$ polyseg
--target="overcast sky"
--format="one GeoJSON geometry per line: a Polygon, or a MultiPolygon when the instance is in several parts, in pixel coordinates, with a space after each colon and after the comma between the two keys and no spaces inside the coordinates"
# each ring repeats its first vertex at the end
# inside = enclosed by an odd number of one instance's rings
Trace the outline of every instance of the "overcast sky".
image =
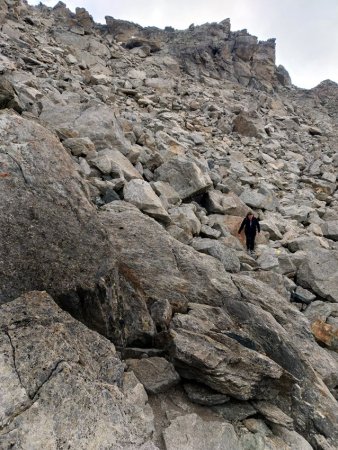
{"type": "MultiPolygon", "coordinates": [[[[156,26],[160,28],[167,26],[172,26],[177,29],[185,29],[191,24],[199,25],[208,22],[219,22],[226,18],[230,18],[233,31],[245,28],[252,34],[263,40],[273,37],[277,39],[277,64],[282,64],[289,72],[294,84],[300,87],[307,88],[313,87],[325,79],[330,79],[338,83],[338,0],[63,0],[73,12],[77,6],[86,8],[93,17],[96,22],[105,23],[104,17],[108,15],[118,19],[128,20],[144,26],[156,26]]],[[[58,2],[54,0],[44,0],[43,3],[49,6],[53,6],[58,2]]],[[[27,0],[31,4],[38,4],[40,0],[27,0]]]]}

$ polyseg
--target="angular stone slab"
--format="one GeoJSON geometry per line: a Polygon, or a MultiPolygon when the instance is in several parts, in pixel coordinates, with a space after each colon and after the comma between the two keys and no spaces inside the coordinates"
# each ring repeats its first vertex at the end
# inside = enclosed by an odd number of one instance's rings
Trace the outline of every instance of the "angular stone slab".
{"type": "Polygon", "coordinates": [[[302,287],[310,289],[321,297],[322,297],[330,301],[338,303],[338,251],[320,249],[316,249],[316,251],[308,251],[306,256],[297,273],[297,283],[301,285],[302,287]]]}
{"type": "Polygon", "coordinates": [[[130,180],[124,187],[123,193],[125,201],[127,201],[131,203],[137,207],[142,211],[150,216],[167,223],[170,222],[170,218],[168,214],[164,208],[159,198],[153,190],[150,184],[144,180],[130,180]]]}
{"type": "Polygon", "coordinates": [[[234,429],[232,425],[226,423],[218,422],[203,421],[197,414],[189,414],[187,415],[178,417],[172,421],[170,426],[164,430],[163,435],[166,450],[204,450],[208,449],[217,450],[242,450],[242,447],[239,443],[234,429]]]}
{"type": "Polygon", "coordinates": [[[206,170],[203,171],[193,160],[183,156],[177,156],[166,162],[157,169],[155,171],[155,175],[157,180],[168,182],[177,192],[182,199],[185,199],[206,191],[212,186],[212,182],[206,170]]]}
{"type": "Polygon", "coordinates": [[[135,359],[130,359],[126,361],[129,369],[133,371],[138,379],[143,385],[148,393],[155,394],[167,391],[169,389],[180,381],[180,377],[172,364],[162,357],[149,357],[151,358],[135,359]]]}

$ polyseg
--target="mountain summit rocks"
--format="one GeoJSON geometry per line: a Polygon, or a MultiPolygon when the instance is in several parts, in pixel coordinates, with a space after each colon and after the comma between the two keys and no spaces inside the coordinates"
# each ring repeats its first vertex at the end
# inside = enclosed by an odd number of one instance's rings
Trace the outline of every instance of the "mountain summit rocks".
{"type": "Polygon", "coordinates": [[[330,450],[338,446],[337,272],[338,171],[337,84],[327,80],[310,91],[294,87],[284,66],[275,67],[275,39],[261,42],[245,30],[231,31],[230,19],[177,31],[169,26],[162,30],[108,17],[105,24],[96,24],[86,10],[78,7],[73,14],[62,1],[52,8],[41,5],[34,7],[21,0],[0,0],[0,448],[68,449],[107,448],[155,450],[200,448],[330,450]],[[261,233],[257,236],[255,254],[247,254],[239,225],[250,209],[261,222],[261,233]]]}

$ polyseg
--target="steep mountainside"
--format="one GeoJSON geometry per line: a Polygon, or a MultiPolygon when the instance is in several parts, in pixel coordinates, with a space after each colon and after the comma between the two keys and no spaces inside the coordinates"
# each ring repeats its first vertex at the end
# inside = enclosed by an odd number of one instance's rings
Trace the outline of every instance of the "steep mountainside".
{"type": "Polygon", "coordinates": [[[338,85],[327,79],[311,91],[294,87],[285,68],[275,66],[275,40],[260,41],[245,30],[232,32],[229,19],[184,30],[146,28],[107,16],[105,25],[95,24],[88,12],[79,7],[74,14],[61,2],[53,8],[29,6],[22,0],[0,0],[0,449],[127,449],[332,450],[338,447],[338,205],[337,177],[338,159],[338,85]],[[239,225],[250,209],[259,219],[261,231],[257,237],[255,253],[247,253],[239,225]]]}

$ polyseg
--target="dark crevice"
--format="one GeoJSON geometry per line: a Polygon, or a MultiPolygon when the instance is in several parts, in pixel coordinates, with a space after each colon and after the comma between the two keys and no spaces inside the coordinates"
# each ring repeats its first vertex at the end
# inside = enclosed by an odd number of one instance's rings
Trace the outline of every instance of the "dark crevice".
{"type": "Polygon", "coordinates": [[[19,380],[21,386],[25,389],[25,388],[22,382],[20,374],[17,367],[16,360],[16,352],[15,347],[12,341],[12,339],[8,331],[5,331],[5,333],[8,338],[12,349],[13,361],[14,368],[19,380]]]}
{"type": "Polygon", "coordinates": [[[38,395],[40,391],[46,383],[48,383],[50,379],[54,376],[54,374],[61,372],[63,369],[63,367],[59,368],[63,363],[67,363],[67,361],[63,359],[57,361],[53,368],[51,370],[44,382],[39,385],[33,395],[30,395],[31,400],[34,402],[37,400],[38,395]]]}

